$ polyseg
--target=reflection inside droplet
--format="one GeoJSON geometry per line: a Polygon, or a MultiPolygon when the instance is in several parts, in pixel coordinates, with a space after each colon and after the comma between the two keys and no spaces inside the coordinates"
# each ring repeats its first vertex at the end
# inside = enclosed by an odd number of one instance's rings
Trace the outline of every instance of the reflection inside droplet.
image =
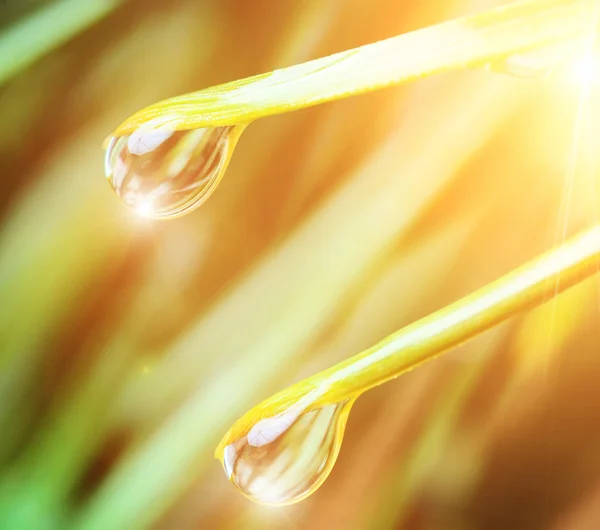
{"type": "Polygon", "coordinates": [[[225,446],[220,456],[225,471],[231,482],[247,497],[262,504],[279,505],[291,504],[307,497],[319,488],[329,474],[335,463],[341,444],[348,415],[354,399],[310,410],[304,400],[290,407],[284,412],[273,417],[261,419],[242,437],[225,446]]]}
{"type": "Polygon", "coordinates": [[[140,215],[148,217],[170,217],[189,212],[207,199],[217,186],[226,169],[229,159],[244,126],[229,126],[183,130],[176,130],[167,122],[154,120],[144,124],[129,135],[112,137],[106,152],[105,165],[106,174],[114,191],[124,203],[140,215]]]}

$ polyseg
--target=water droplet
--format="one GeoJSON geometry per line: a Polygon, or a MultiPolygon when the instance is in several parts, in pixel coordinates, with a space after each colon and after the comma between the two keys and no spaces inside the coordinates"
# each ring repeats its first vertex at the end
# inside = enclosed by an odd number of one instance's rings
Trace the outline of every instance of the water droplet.
{"type": "Polygon", "coordinates": [[[314,402],[313,396],[307,396],[282,413],[258,420],[245,435],[225,446],[219,456],[229,479],[245,496],[258,503],[272,505],[283,505],[295,503],[309,496],[321,486],[333,468],[340,449],[348,415],[354,399],[311,409],[307,401],[314,402]]]}
{"type": "Polygon", "coordinates": [[[210,196],[223,176],[236,143],[244,127],[240,125],[184,130],[176,130],[169,121],[154,119],[144,124],[128,135],[111,137],[105,159],[105,170],[110,183],[117,196],[129,207],[142,216],[158,218],[178,216],[193,210],[210,196]]]}
{"type": "Polygon", "coordinates": [[[552,73],[554,69],[558,67],[567,60],[579,44],[579,41],[568,41],[553,44],[523,52],[514,54],[506,58],[492,62],[487,65],[488,69],[500,73],[508,74],[516,77],[527,78],[544,77],[552,73]]]}

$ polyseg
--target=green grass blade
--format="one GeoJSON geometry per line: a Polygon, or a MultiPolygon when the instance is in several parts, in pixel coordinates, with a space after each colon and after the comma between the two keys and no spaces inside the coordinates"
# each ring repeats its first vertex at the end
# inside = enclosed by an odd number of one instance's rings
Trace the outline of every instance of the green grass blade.
{"type": "Polygon", "coordinates": [[[122,0],[59,0],[44,7],[23,20],[7,28],[0,36],[0,85],[33,63],[45,54],[71,39],[75,35],[84,31],[93,24],[107,15],[120,4],[122,0]]]}

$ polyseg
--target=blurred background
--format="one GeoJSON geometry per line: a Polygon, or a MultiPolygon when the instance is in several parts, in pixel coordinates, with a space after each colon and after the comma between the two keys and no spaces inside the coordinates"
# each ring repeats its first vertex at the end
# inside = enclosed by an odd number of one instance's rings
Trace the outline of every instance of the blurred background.
{"type": "Polygon", "coordinates": [[[254,123],[242,136],[222,184],[210,200],[192,214],[170,222],[138,219],[115,198],[104,177],[102,141],[125,117],[157,100],[347,49],[502,3],[489,0],[252,0],[6,0],[0,3],[0,524],[1,530],[251,529],[600,529],[599,280],[591,279],[415,371],[364,395],[353,407],[340,457],[329,479],[311,498],[288,508],[259,507],[242,497],[228,481],[212,451],[228,427],[254,404],[290,384],[372,345],[384,336],[465,295],[596,222],[600,132],[600,89],[592,71],[566,67],[550,75],[512,77],[498,68],[462,71],[254,123]]]}

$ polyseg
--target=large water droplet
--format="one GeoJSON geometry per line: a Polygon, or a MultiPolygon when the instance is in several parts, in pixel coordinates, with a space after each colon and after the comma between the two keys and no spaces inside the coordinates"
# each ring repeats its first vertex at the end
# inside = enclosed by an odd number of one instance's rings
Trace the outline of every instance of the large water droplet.
{"type": "Polygon", "coordinates": [[[138,214],[148,217],[160,218],[178,216],[193,210],[211,195],[224,173],[243,126],[227,126],[186,130],[176,130],[167,121],[150,120],[128,135],[111,137],[106,153],[105,166],[107,178],[118,197],[138,214]]]}
{"type": "Polygon", "coordinates": [[[311,409],[304,398],[276,416],[261,419],[242,437],[225,446],[219,456],[229,479],[245,496],[258,503],[272,505],[283,505],[295,503],[309,496],[321,486],[333,468],[340,449],[348,415],[354,399],[311,409]]]}

